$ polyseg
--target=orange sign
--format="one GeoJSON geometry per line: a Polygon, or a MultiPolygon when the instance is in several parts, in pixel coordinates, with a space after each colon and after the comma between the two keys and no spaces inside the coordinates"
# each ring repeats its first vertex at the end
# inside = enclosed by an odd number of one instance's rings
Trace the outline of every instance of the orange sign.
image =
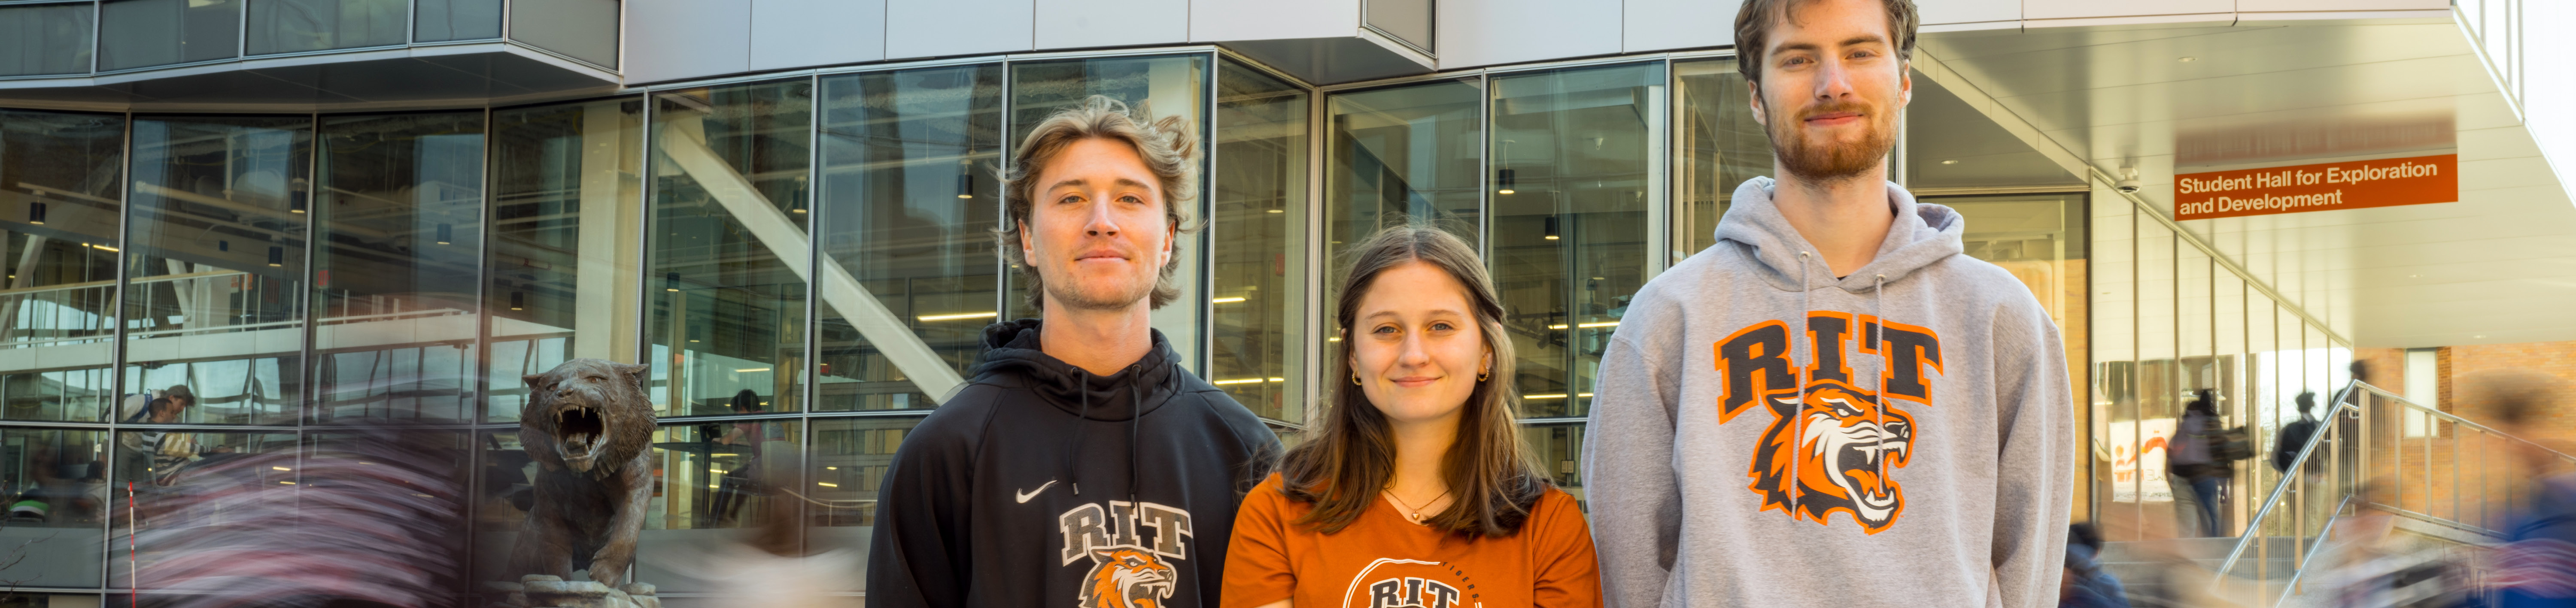
{"type": "Polygon", "coordinates": [[[2175,219],[2185,220],[2450,202],[2458,201],[2457,159],[2453,154],[2175,175],[2175,219]]]}

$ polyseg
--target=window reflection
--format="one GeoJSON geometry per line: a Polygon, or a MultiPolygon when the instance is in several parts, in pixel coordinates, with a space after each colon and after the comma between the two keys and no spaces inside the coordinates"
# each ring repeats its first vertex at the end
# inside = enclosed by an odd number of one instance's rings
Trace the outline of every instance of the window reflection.
{"type": "Polygon", "coordinates": [[[24,557],[7,571],[18,585],[84,587],[98,584],[101,549],[95,537],[104,519],[111,515],[105,431],[12,428],[0,433],[0,485],[8,493],[8,525],[0,527],[0,542],[13,549],[13,557],[24,557]]]}
{"type": "Polygon", "coordinates": [[[483,114],[473,112],[369,117],[325,118],[320,127],[319,190],[313,213],[318,231],[313,300],[320,313],[314,327],[318,419],[359,416],[466,420],[471,415],[477,315],[476,289],[482,242],[483,114]]]}
{"type": "Polygon", "coordinates": [[[121,0],[102,3],[101,9],[99,70],[104,71],[224,59],[238,56],[242,5],[236,0],[121,0]]]}
{"type": "Polygon", "coordinates": [[[654,95],[656,125],[652,137],[655,180],[647,289],[654,302],[646,329],[654,368],[655,398],[664,415],[722,414],[738,391],[752,390],[775,411],[797,411],[802,405],[807,276],[807,178],[813,93],[808,79],[790,81],[668,91],[654,95]]]}
{"type": "Polygon", "coordinates": [[[992,229],[998,221],[1002,70],[997,64],[851,75],[824,79],[822,257],[855,282],[847,283],[826,268],[817,303],[817,411],[929,408],[976,361],[982,327],[996,320],[997,269],[992,229]]]}
{"type": "Polygon", "coordinates": [[[639,250],[635,238],[641,225],[642,101],[632,98],[494,112],[492,245],[485,261],[484,310],[488,312],[487,421],[515,421],[527,398],[522,376],[544,372],[572,357],[635,361],[637,349],[639,250]]]}
{"type": "Polygon", "coordinates": [[[255,55],[405,44],[410,20],[408,0],[248,0],[246,31],[248,53],[255,55]]]}
{"type": "Polygon", "coordinates": [[[1460,79],[1340,94],[1328,98],[1324,225],[1327,266],[1322,300],[1328,312],[1345,269],[1347,249],[1383,227],[1398,224],[1432,225],[1450,231],[1471,244],[1481,243],[1482,219],[1479,183],[1484,96],[1478,79],[1460,79]]]}
{"type": "Polygon", "coordinates": [[[1303,89],[1229,60],[1220,65],[1217,86],[1214,178],[1210,180],[1210,239],[1213,266],[1210,381],[1258,415],[1303,423],[1303,325],[1294,322],[1304,314],[1306,258],[1304,246],[1308,160],[1307,123],[1311,96],[1303,89]]]}
{"type": "Polygon", "coordinates": [[[131,387],[189,386],[202,402],[179,422],[272,423],[290,418],[302,396],[302,293],[309,202],[310,118],[176,118],[135,121],[134,214],[129,221],[126,379],[131,387]]]}
{"type": "Polygon", "coordinates": [[[849,548],[865,553],[865,530],[852,529],[873,526],[878,493],[897,447],[921,419],[905,417],[815,420],[811,462],[804,494],[815,502],[813,526],[837,529],[818,530],[819,543],[827,545],[816,549],[849,548]]]}
{"type": "Polygon", "coordinates": [[[104,419],[114,315],[113,301],[120,210],[123,120],[111,115],[0,111],[0,248],[0,268],[7,272],[0,284],[0,395],[6,399],[0,418],[98,421],[104,419]]]}
{"type": "Polygon", "coordinates": [[[503,0],[414,0],[414,39],[418,42],[486,39],[499,38],[501,34],[503,0]]]}
{"type": "Polygon", "coordinates": [[[779,518],[800,518],[805,503],[793,493],[803,468],[802,426],[800,421],[746,421],[664,425],[654,434],[651,458],[654,467],[653,490],[639,542],[636,580],[651,581],[673,591],[700,591],[704,580],[703,561],[690,557],[719,553],[724,546],[745,541],[752,533],[740,529],[762,527],[779,518]]]}
{"type": "Polygon", "coordinates": [[[1645,283],[1648,199],[1661,172],[1655,170],[1658,107],[1664,93],[1662,65],[1645,64],[1494,77],[1492,153],[1496,173],[1490,214],[1489,257],[1507,316],[1503,325],[1518,350],[1515,382],[1526,417],[1583,416],[1600,358],[1632,295],[1645,283]]]}
{"type": "Polygon", "coordinates": [[[1585,499],[1581,462],[1587,428],[1582,424],[1525,425],[1521,429],[1522,440],[1532,459],[1541,471],[1549,475],[1553,483],[1579,500],[1585,499]]]}
{"type": "MultiPolygon", "coordinates": [[[[1181,116],[1205,151],[1207,132],[1203,109],[1206,86],[1206,55],[1158,57],[1129,57],[1012,64],[1010,144],[1016,146],[1043,119],[1059,110],[1079,104],[1094,94],[1128,103],[1134,112],[1151,120],[1181,116]]],[[[1201,302],[1210,296],[1203,291],[1201,256],[1203,234],[1183,234],[1174,245],[1181,298],[1153,312],[1152,327],[1163,332],[1186,366],[1199,369],[1201,302]]],[[[1005,301],[1014,319],[1039,317],[1038,311],[1027,304],[1025,287],[1013,277],[1005,301]]],[[[1183,205],[1185,227],[1201,221],[1207,180],[1201,179],[1201,191],[1183,205]]]]}
{"type": "Polygon", "coordinates": [[[1773,161],[1766,132],[1752,117],[1748,90],[1733,58],[1674,62],[1673,66],[1678,110],[1674,115],[1674,128],[1681,145],[1677,153],[1670,260],[1674,263],[1713,244],[1715,227],[1735,188],[1750,178],[1771,173],[1773,161]]]}
{"type": "Polygon", "coordinates": [[[87,2],[60,4],[43,4],[28,6],[0,6],[0,76],[87,73],[91,68],[94,5],[87,2]]]}

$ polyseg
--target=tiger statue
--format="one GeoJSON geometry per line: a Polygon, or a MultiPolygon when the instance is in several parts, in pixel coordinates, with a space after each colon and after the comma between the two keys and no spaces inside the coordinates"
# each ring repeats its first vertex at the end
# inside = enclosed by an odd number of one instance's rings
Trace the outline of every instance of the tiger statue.
{"type": "Polygon", "coordinates": [[[1081,608],[1162,608],[1163,604],[1174,592],[1176,571],[1150,553],[1134,547],[1109,547],[1093,549],[1090,555],[1096,565],[1087,576],[1079,597],[1081,608]]]}
{"type": "Polygon", "coordinates": [[[1915,423],[1905,411],[1883,405],[1875,394],[1831,379],[1812,382],[1805,390],[1780,393],[1765,399],[1776,418],[1765,430],[1750,467],[1751,490],[1763,496],[1763,511],[1778,509],[1792,517],[1829,525],[1831,513],[1846,512],[1869,535],[1884,531],[1900,517],[1904,506],[1901,486],[1886,474],[1908,464],[1915,423]]]}

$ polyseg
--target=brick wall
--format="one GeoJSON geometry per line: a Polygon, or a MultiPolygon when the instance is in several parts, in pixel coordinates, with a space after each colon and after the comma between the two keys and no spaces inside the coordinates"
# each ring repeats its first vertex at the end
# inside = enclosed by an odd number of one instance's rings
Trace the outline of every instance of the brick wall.
{"type": "Polygon", "coordinates": [[[2443,409],[2454,412],[2474,422],[2492,423],[2493,417],[2482,411],[2478,403],[2463,403],[2454,399],[2454,394],[2474,396],[2475,390],[2463,390],[2462,383],[2473,382],[2479,374],[2502,371],[2525,371],[2543,374],[2558,380],[2548,401],[2558,405],[2543,410],[2533,424],[2530,438],[2564,451],[2576,446],[2576,341],[2455,346],[2441,349],[2442,387],[2440,391],[2443,409]]]}

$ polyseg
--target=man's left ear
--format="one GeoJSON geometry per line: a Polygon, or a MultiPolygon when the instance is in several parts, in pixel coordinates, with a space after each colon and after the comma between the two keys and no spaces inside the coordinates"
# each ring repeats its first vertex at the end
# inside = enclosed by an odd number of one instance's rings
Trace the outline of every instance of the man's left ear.
{"type": "Polygon", "coordinates": [[[1900,63],[1900,107],[1904,105],[1910,105],[1912,94],[1912,84],[1910,62],[1900,63]]]}

